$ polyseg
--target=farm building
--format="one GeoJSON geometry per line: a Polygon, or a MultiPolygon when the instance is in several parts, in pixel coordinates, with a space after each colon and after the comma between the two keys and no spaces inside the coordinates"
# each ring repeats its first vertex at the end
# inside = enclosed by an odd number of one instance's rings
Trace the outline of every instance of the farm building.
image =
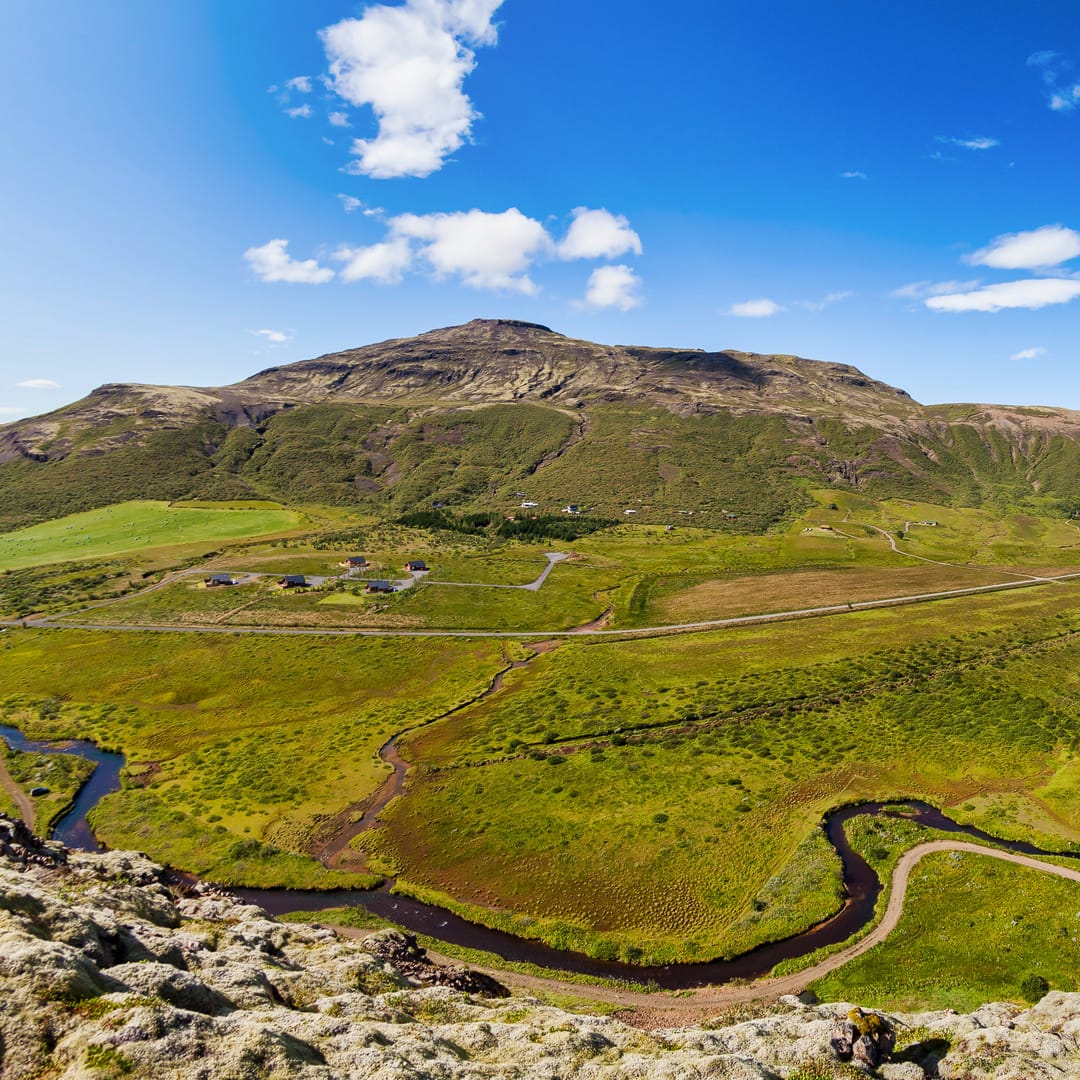
{"type": "Polygon", "coordinates": [[[563,512],[567,514],[573,515],[577,515],[581,513],[579,506],[576,504],[569,504],[564,508],[563,512]]]}
{"type": "Polygon", "coordinates": [[[428,571],[429,568],[424,560],[410,560],[405,563],[404,568],[407,572],[419,572],[428,571]]]}
{"type": "Polygon", "coordinates": [[[368,594],[391,593],[395,591],[391,582],[387,580],[373,580],[367,583],[366,591],[368,594]]]}
{"type": "Polygon", "coordinates": [[[278,585],[286,589],[290,588],[303,587],[307,585],[306,578],[302,575],[285,575],[278,580],[278,585]]]}
{"type": "Polygon", "coordinates": [[[237,584],[237,580],[230,574],[224,573],[214,573],[204,579],[204,583],[207,587],[230,586],[237,584]]]}
{"type": "Polygon", "coordinates": [[[337,565],[346,569],[359,569],[367,566],[367,561],[365,557],[361,555],[348,556],[337,565]]]}

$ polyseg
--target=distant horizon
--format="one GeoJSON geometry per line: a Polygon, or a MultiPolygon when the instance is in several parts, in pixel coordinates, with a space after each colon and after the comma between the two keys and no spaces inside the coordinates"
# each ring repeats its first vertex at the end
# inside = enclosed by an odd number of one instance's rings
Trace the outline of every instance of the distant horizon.
{"type": "Polygon", "coordinates": [[[1074,181],[1080,169],[1080,25],[1073,0],[1042,0],[1022,6],[984,0],[803,3],[775,0],[763,7],[693,0],[660,13],[638,1],[514,0],[266,0],[256,8],[204,0],[115,0],[103,6],[12,0],[0,12],[0,76],[9,92],[8,159],[0,173],[0,224],[7,254],[0,267],[0,422],[50,411],[107,382],[227,386],[254,370],[469,320],[477,310],[516,307],[523,321],[563,327],[568,336],[662,348],[738,344],[739,351],[812,357],[855,366],[928,402],[983,401],[1080,410],[1080,220],[1074,181]]]}

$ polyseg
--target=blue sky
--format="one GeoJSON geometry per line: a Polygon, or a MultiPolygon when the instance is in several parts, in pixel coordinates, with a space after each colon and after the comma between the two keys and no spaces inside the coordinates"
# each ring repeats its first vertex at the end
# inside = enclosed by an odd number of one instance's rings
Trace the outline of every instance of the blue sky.
{"type": "Polygon", "coordinates": [[[874,0],[760,0],[754,4],[692,0],[662,9],[633,0],[397,0],[384,4],[278,0],[126,0],[7,0],[0,12],[0,71],[8,103],[0,185],[0,421],[54,408],[107,381],[227,384],[264,367],[479,317],[522,317],[593,341],[781,352],[852,363],[924,400],[1080,405],[1080,22],[1075,0],[874,0]]]}

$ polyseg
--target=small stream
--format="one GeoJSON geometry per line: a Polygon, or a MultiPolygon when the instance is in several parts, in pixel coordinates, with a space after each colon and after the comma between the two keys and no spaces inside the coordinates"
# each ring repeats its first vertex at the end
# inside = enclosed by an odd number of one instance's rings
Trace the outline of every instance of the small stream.
{"type": "MultiPolygon", "coordinates": [[[[1021,854],[1080,859],[1080,852],[1045,850],[1027,842],[1002,840],[982,830],[955,822],[940,810],[919,800],[898,800],[890,803],[868,802],[840,808],[825,815],[826,836],[841,858],[845,900],[839,912],[808,930],[779,941],[767,943],[730,959],[647,967],[592,958],[579,953],[554,949],[541,943],[467,921],[442,908],[390,893],[390,882],[375,890],[302,891],[281,889],[230,889],[236,896],[275,915],[293,911],[317,911],[335,907],[359,906],[407,930],[460,946],[494,953],[509,961],[529,963],[557,971],[636,982],[654,982],[664,989],[686,989],[766,976],[776,964],[846,940],[871,922],[882,884],[875,870],[851,847],[843,826],[857,816],[903,817],[930,828],[975,839],[1021,854]]],[[[98,765],[80,791],[70,811],[57,823],[52,837],[82,851],[102,850],[85,817],[103,796],[119,789],[124,756],[101,750],[85,740],[50,742],[29,740],[16,729],[0,725],[0,736],[15,750],[77,754],[98,765]]]]}

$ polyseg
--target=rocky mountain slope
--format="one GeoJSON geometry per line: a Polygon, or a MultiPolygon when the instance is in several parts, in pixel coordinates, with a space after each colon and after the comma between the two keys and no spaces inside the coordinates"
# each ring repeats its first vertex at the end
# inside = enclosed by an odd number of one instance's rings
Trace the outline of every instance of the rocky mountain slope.
{"type": "Polygon", "coordinates": [[[7,1080],[154,1077],[158,1080],[295,1077],[313,1080],[547,1078],[795,1080],[871,1075],[887,1080],[994,1078],[1025,1080],[1080,1076],[1080,995],[1052,993],[1030,1010],[999,1002],[965,1016],[949,1012],[886,1016],[860,1014],[847,1005],[810,1005],[786,998],[744,1021],[646,1032],[609,1017],[575,1015],[528,998],[488,996],[499,988],[457,971],[448,980],[429,964],[410,962],[407,974],[380,957],[396,939],[386,932],[359,943],[339,939],[327,928],[282,924],[224,895],[181,894],[160,868],[138,853],[80,854],[37,841],[12,820],[0,817],[0,1075],[7,1080]],[[858,1061],[882,1031],[896,1032],[898,1050],[875,1070],[858,1061]],[[470,989],[422,984],[440,978],[470,989]]]}
{"type": "Polygon", "coordinates": [[[542,473],[541,496],[590,504],[600,513],[618,512],[628,499],[662,516],[678,508],[734,510],[756,529],[788,510],[806,481],[974,505],[988,499],[1080,498],[1080,412],[975,405],[927,407],[850,366],[782,356],[602,345],[565,337],[544,327],[508,320],[477,321],[266,370],[232,386],[208,389],[108,384],[60,411],[0,426],[0,529],[51,515],[61,500],[72,510],[130,497],[271,497],[406,509],[434,500],[490,509],[514,489],[542,473]],[[762,483],[773,513],[762,515],[762,483]]]}

